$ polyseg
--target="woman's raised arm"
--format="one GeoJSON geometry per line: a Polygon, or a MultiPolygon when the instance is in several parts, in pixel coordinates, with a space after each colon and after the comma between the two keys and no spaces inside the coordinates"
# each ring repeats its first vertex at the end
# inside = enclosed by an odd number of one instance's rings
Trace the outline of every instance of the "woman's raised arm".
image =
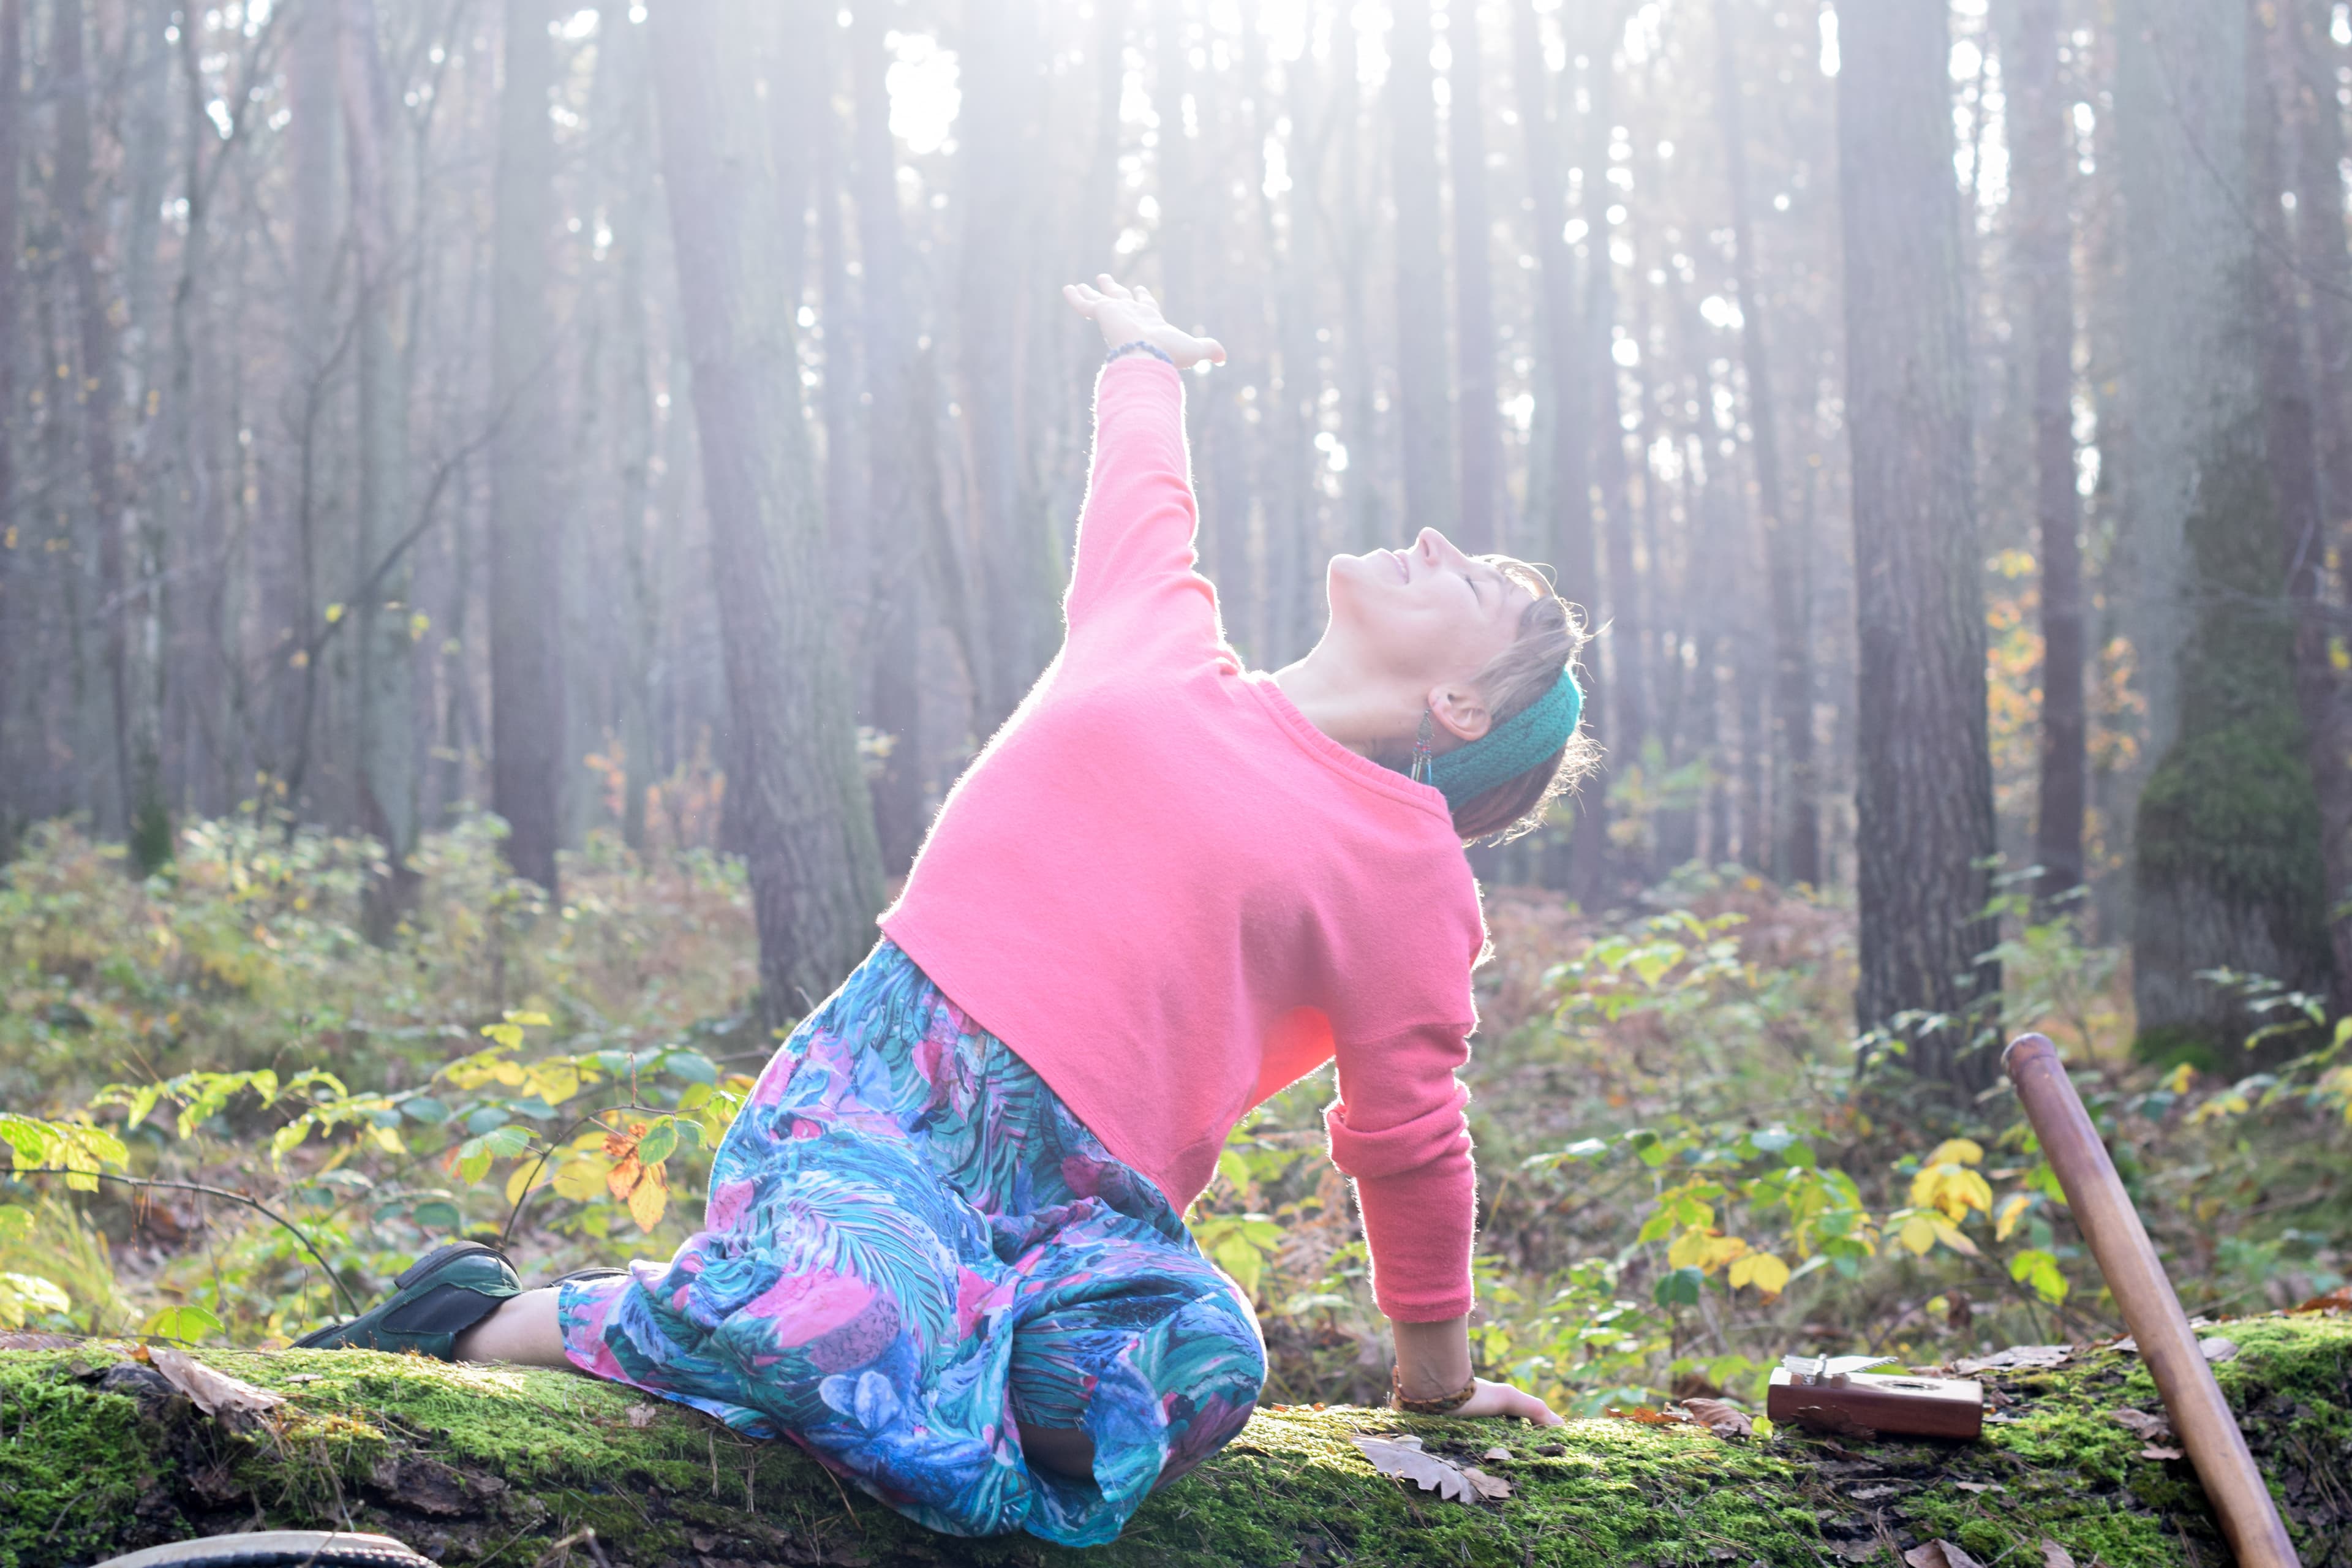
{"type": "Polygon", "coordinates": [[[1222,643],[1213,588],[1197,572],[1193,542],[1197,516],[1184,438],[1182,367],[1224,359],[1223,346],[1170,325],[1146,290],[1124,289],[1105,274],[1095,287],[1070,285],[1064,291],[1072,308],[1096,322],[1112,351],[1143,345],[1107,364],[1097,385],[1094,455],[1066,605],[1070,653],[1079,661],[1211,658],[1222,643]]]}

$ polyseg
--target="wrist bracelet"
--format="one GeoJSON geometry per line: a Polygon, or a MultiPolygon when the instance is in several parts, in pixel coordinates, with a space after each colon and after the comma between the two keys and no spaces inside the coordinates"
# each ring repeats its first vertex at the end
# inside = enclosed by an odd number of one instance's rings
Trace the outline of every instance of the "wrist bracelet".
{"type": "Polygon", "coordinates": [[[1409,1399],[1402,1394],[1401,1368],[1391,1365],[1392,1406],[1402,1413],[1424,1415],[1441,1415],[1450,1414],[1470,1401],[1476,1394],[1478,1383],[1475,1373],[1465,1386],[1455,1394],[1433,1399],[1409,1399]]]}
{"type": "Polygon", "coordinates": [[[1109,363],[1137,353],[1149,354],[1174,367],[1175,363],[1171,355],[1144,340],[1136,340],[1112,349],[1106,356],[1105,363],[1109,363]]]}

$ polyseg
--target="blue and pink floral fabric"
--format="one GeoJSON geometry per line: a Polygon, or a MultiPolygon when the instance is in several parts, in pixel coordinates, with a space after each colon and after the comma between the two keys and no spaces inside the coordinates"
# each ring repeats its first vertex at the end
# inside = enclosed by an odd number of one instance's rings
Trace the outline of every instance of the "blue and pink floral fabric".
{"type": "Polygon", "coordinates": [[[585,1372],[703,1410],[751,1436],[786,1435],[890,1507],[934,1529],[972,1537],[1026,1531],[1068,1546],[1109,1542],[1154,1487],[1185,1473],[1239,1433],[1265,1374],[1263,1345],[1248,1301],[1199,1251],[1179,1216],[1148,1180],[1112,1156],[1017,1056],[965,1016],[887,940],[771,1060],[716,1152],[705,1225],[667,1265],[641,1260],[626,1275],[566,1282],[560,1297],[567,1353],[585,1372]],[[1017,1425],[1086,1429],[1096,1447],[1091,1481],[1026,1465],[1017,1425]]]}

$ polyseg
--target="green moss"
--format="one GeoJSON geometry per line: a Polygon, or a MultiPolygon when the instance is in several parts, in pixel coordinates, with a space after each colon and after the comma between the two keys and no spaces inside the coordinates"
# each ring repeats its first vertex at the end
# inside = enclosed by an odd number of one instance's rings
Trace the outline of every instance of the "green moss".
{"type": "MultiPolygon", "coordinates": [[[[228,1433],[91,1351],[0,1353],[0,1568],[81,1563],[141,1543],[249,1526],[351,1523],[403,1536],[452,1568],[526,1567],[564,1532],[593,1524],[614,1563],[663,1568],[734,1562],[1139,1565],[1317,1563],[1524,1565],[1895,1563],[1898,1549],[1942,1534],[1985,1562],[2035,1563],[2044,1537],[2114,1568],[2219,1562],[2218,1538],[2186,1465],[2140,1458],[2143,1444],[2107,1413],[2158,1405],[2144,1372],[2133,1359],[2102,1352],[2053,1372],[1995,1375],[2011,1419],[1968,1447],[1780,1435],[1768,1441],[1723,1442],[1697,1430],[1589,1420],[1552,1433],[1501,1424],[1412,1421],[1359,1408],[1265,1410],[1217,1459],[1154,1498],[1115,1546],[1080,1555],[1024,1537],[967,1542],[928,1533],[835,1480],[788,1444],[747,1442],[704,1418],[562,1373],[465,1367],[360,1352],[204,1352],[206,1362],[291,1397],[280,1429],[228,1433]],[[1349,1439],[1354,1434],[1410,1429],[1432,1449],[1471,1461],[1498,1442],[1515,1458],[1485,1464],[1517,1489],[1502,1505],[1466,1508],[1373,1475],[1349,1439]]],[[[2228,1326],[2243,1352],[2219,1373],[2306,1545],[2317,1546],[2330,1499],[2352,1490],[2352,1321],[2264,1319],[2228,1326]]]]}

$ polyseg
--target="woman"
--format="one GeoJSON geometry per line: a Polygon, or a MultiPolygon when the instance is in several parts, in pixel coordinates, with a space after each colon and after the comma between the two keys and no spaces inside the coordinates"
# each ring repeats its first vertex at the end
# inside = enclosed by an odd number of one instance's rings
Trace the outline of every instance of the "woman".
{"type": "Polygon", "coordinates": [[[786,1434],[902,1513],[961,1535],[1028,1531],[1067,1545],[1110,1541],[1152,1488],[1187,1471],[1238,1433],[1261,1390],[1265,1354],[1249,1301],[1197,1251],[1180,1216],[1208,1184],[1227,1133],[1253,1106],[1337,1057],[1339,1097],[1327,1115],[1332,1158],[1356,1182],[1380,1305],[1394,1324],[1398,1403],[1422,1412],[1558,1420],[1536,1397],[1473,1375],[1467,1335],[1475,1189],[1460,1082],[1485,928],[1461,843],[1529,822],[1584,758],[1571,666],[1582,631],[1538,575],[1515,561],[1467,557],[1432,529],[1405,548],[1331,561],[1329,627],[1309,656],[1271,676],[1244,672],[1222,637],[1213,590],[1195,571],[1180,372],[1224,352],[1169,324],[1149,295],[1104,278],[1065,293],[1111,347],[1097,385],[1095,462],[1067,596],[1065,648],[948,798],[871,957],[800,1026],[761,1075],[716,1154],[706,1225],[675,1257],[524,1291],[503,1257],[467,1242],[421,1260],[375,1311],[311,1340],[575,1368],[707,1411],[750,1435],[786,1434]]]}

